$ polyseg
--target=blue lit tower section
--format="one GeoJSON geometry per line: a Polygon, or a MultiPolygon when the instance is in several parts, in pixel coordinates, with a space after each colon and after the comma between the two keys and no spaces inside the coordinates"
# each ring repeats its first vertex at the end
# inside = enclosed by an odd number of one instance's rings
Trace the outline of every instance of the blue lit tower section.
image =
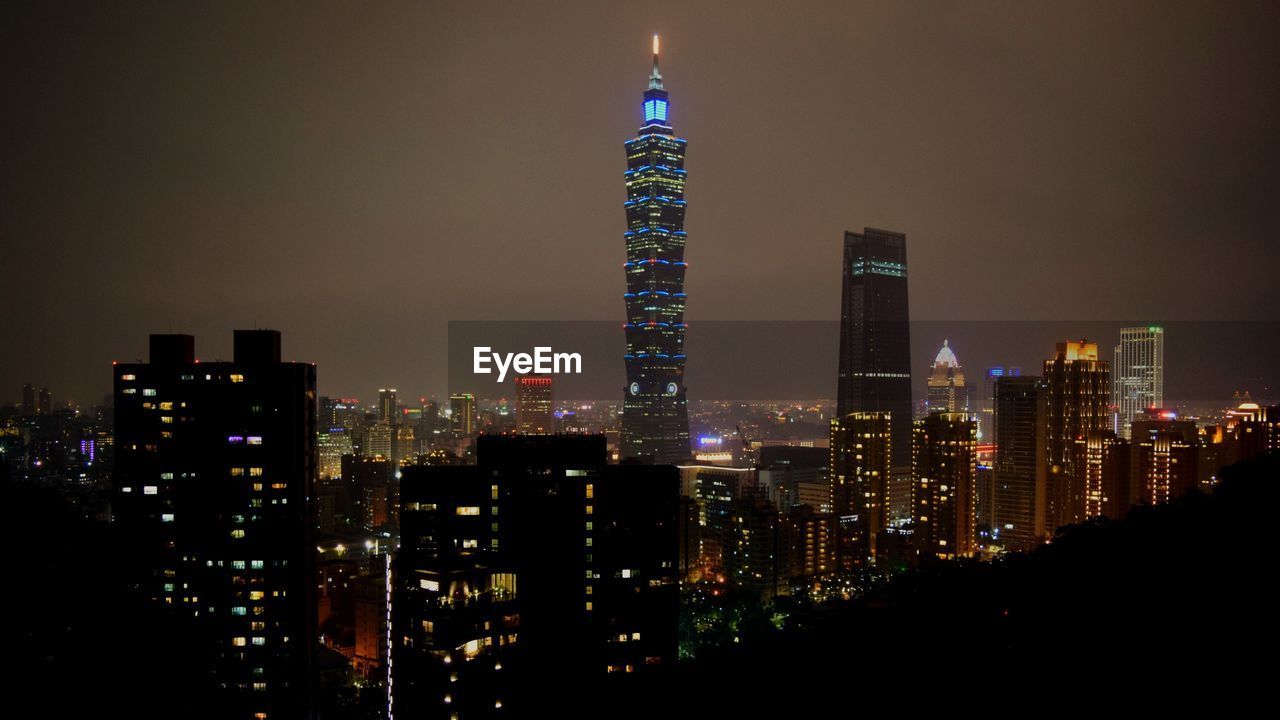
{"type": "Polygon", "coordinates": [[[625,143],[627,158],[625,211],[627,216],[626,247],[626,373],[621,434],[621,457],[646,458],[662,464],[687,460],[690,454],[686,389],[684,383],[685,236],[684,163],[686,140],[676,137],[668,123],[668,94],[664,89],[658,63],[658,37],[654,36],[653,72],[643,99],[644,124],[636,137],[625,143]]]}

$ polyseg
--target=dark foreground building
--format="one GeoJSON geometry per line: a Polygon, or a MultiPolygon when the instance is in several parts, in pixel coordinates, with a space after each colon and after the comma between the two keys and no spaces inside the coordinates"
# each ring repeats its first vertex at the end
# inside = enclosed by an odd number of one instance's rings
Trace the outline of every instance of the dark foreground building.
{"type": "Polygon", "coordinates": [[[211,716],[254,720],[309,717],[313,702],[314,595],[311,570],[315,552],[308,515],[314,477],[315,439],[315,366],[280,362],[280,333],[266,330],[235,331],[234,362],[198,362],[192,335],[151,335],[149,363],[115,365],[116,451],[112,515],[124,542],[120,565],[144,600],[158,611],[185,619],[191,677],[208,677],[212,687],[205,706],[211,716]]]}
{"type": "Polygon", "coordinates": [[[910,486],[912,427],[912,404],[907,272],[905,234],[866,228],[862,234],[845,232],[844,243],[837,419],[855,412],[889,412],[891,429],[890,451],[893,474],[889,484],[888,510],[891,518],[906,517],[910,486]]]}
{"type": "Polygon", "coordinates": [[[674,466],[607,465],[604,435],[480,436],[475,467],[406,467],[402,478],[401,545],[394,562],[391,625],[390,713],[396,718],[515,717],[534,712],[577,713],[608,688],[624,699],[627,688],[670,669],[676,658],[678,607],[677,571],[679,478],[674,466]]]}

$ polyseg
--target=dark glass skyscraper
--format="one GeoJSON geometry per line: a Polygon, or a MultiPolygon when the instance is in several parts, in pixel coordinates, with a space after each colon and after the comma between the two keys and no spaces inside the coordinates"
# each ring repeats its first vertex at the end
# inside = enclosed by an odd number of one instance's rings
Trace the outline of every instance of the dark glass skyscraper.
{"type": "Polygon", "coordinates": [[[690,454],[686,390],[684,383],[685,234],[684,163],[686,140],[676,137],[668,124],[668,94],[664,89],[658,65],[658,38],[654,37],[653,71],[643,102],[644,123],[637,136],[625,144],[627,154],[626,247],[626,374],[621,435],[621,457],[642,457],[669,464],[687,459],[690,454]]]}
{"type": "Polygon", "coordinates": [[[912,405],[907,273],[905,234],[866,228],[862,234],[846,231],[844,241],[841,327],[837,412],[839,418],[854,412],[889,412],[891,428],[891,460],[894,473],[889,490],[890,516],[900,519],[906,512],[903,502],[909,494],[912,433],[912,405]]]}

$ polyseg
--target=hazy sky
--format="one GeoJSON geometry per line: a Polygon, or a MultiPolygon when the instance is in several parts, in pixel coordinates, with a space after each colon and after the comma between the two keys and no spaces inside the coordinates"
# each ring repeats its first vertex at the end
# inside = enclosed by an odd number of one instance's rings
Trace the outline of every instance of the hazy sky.
{"type": "MultiPolygon", "coordinates": [[[[344,3],[8,2],[0,12],[0,243],[0,400],[16,400],[23,381],[51,387],[56,398],[98,399],[109,390],[110,361],[144,357],[148,332],[193,332],[201,358],[229,357],[232,328],[260,326],[283,330],[286,357],[317,362],[321,393],[370,397],[380,384],[398,385],[406,395],[444,390],[446,322],[451,319],[621,319],[624,142],[639,126],[651,32],[661,32],[673,125],[688,141],[688,290],[690,319],[837,319],[842,231],[870,225],[907,233],[913,317],[935,319],[1276,319],[1280,228],[1280,2],[688,2],[670,3],[344,3]]],[[[926,365],[936,348],[916,348],[916,365],[926,365]]]]}

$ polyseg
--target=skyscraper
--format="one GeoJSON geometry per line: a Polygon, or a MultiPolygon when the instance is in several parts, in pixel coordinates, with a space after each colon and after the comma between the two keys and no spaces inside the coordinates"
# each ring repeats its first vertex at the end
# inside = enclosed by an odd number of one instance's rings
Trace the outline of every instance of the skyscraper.
{"type": "Polygon", "coordinates": [[[1030,550],[1045,538],[1046,446],[1048,392],[1042,378],[1033,376],[1003,376],[997,378],[994,387],[994,440],[997,446],[994,467],[993,533],[996,542],[1011,550],[1030,550]]]}
{"type": "Polygon", "coordinates": [[[1021,367],[992,366],[987,368],[982,378],[981,395],[976,404],[979,414],[979,438],[981,442],[989,443],[994,441],[994,394],[995,384],[998,378],[1007,376],[1014,377],[1021,375],[1021,367]]]}
{"type": "Polygon", "coordinates": [[[867,412],[850,414],[832,421],[830,435],[830,469],[831,504],[836,520],[836,553],[839,566],[846,571],[868,563],[875,555],[875,538],[887,524],[887,494],[891,468],[891,447],[890,416],[886,413],[867,412]]]}
{"type": "Polygon", "coordinates": [[[549,434],[555,431],[555,419],[553,413],[553,380],[551,376],[526,375],[515,378],[516,394],[516,420],[517,432],[521,434],[549,434]]]}
{"type": "Polygon", "coordinates": [[[653,68],[643,100],[644,123],[635,138],[626,142],[626,263],[626,373],[621,432],[621,457],[645,457],[661,463],[685,461],[690,455],[686,388],[684,384],[685,234],[684,163],[686,140],[676,137],[668,123],[668,98],[659,69],[658,37],[653,38],[653,68]]]}
{"type": "Polygon", "coordinates": [[[975,550],[976,530],[975,502],[976,450],[976,421],[966,413],[935,412],[914,423],[911,512],[914,525],[914,538],[922,560],[933,558],[942,559],[971,556],[975,550]]]}
{"type": "Polygon", "coordinates": [[[1138,413],[1154,408],[1162,408],[1164,401],[1164,329],[1159,326],[1153,326],[1121,328],[1121,343],[1115,347],[1113,387],[1113,403],[1117,409],[1117,421],[1115,431],[1123,438],[1131,438],[1130,427],[1138,413]]]}
{"type": "Polygon", "coordinates": [[[884,412],[890,414],[891,438],[890,518],[905,518],[909,513],[912,419],[911,374],[906,251],[905,234],[866,228],[863,234],[845,232],[842,271],[842,299],[837,418],[856,412],[884,412]]]}
{"type": "Polygon", "coordinates": [[[1047,445],[1046,532],[1052,534],[1059,527],[1081,521],[1085,516],[1085,442],[1091,432],[1107,428],[1108,422],[1108,408],[1111,396],[1109,363],[1098,359],[1097,344],[1082,340],[1057,343],[1054,359],[1044,361],[1044,377],[1049,393],[1047,418],[1047,445]]]}
{"type": "Polygon", "coordinates": [[[280,333],[267,330],[235,331],[233,362],[197,362],[191,335],[151,335],[149,363],[119,364],[114,367],[117,446],[112,503],[114,516],[127,550],[120,564],[157,612],[175,613],[191,631],[190,646],[204,653],[215,691],[210,702],[211,716],[248,719],[302,717],[311,707],[315,612],[312,570],[315,556],[310,511],[315,475],[315,366],[280,362],[280,333]]]}
{"type": "Polygon", "coordinates": [[[476,404],[475,395],[468,393],[455,393],[450,396],[450,426],[453,433],[462,436],[472,435],[476,430],[476,404]]]}
{"type": "Polygon", "coordinates": [[[943,346],[935,357],[927,383],[927,405],[930,412],[940,411],[945,412],[969,412],[969,389],[965,382],[964,372],[948,341],[944,340],[943,346]]]}
{"type": "Polygon", "coordinates": [[[392,423],[398,422],[398,409],[397,390],[394,388],[380,388],[379,393],[378,419],[384,421],[392,423]]]}

